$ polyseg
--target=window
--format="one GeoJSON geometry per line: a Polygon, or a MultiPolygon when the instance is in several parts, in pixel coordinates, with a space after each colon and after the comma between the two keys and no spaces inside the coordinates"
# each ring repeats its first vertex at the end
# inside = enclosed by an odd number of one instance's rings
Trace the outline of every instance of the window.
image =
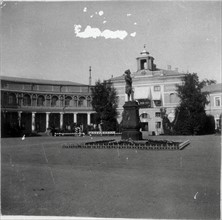
{"type": "Polygon", "coordinates": [[[148,118],[148,114],[146,113],[142,113],[141,116],[142,119],[144,119],[148,118]]]}
{"type": "Polygon", "coordinates": [[[3,94],[3,98],[1,98],[1,101],[2,105],[7,105],[8,103],[7,104],[8,100],[8,97],[6,93],[1,93],[3,94]]]}
{"type": "Polygon", "coordinates": [[[2,88],[8,88],[8,83],[4,82],[2,82],[2,88]]]}
{"type": "Polygon", "coordinates": [[[161,115],[161,113],[159,112],[155,112],[155,117],[160,117],[161,115]]]}
{"type": "Polygon", "coordinates": [[[221,107],[221,98],[219,97],[215,97],[215,106],[219,107],[220,105],[221,107]]]}
{"type": "Polygon", "coordinates": [[[142,113],[140,116],[141,119],[151,119],[149,114],[147,113],[142,113]]]}
{"type": "Polygon", "coordinates": [[[70,101],[73,99],[70,97],[66,97],[65,100],[65,106],[70,106],[70,101]]]}
{"type": "Polygon", "coordinates": [[[44,96],[40,95],[39,97],[38,95],[37,102],[37,106],[44,106],[45,99],[44,96]]]}
{"type": "Polygon", "coordinates": [[[154,100],[154,103],[156,107],[159,106],[161,106],[161,100],[154,100]]]}
{"type": "Polygon", "coordinates": [[[26,106],[30,106],[31,104],[31,99],[29,95],[27,93],[25,96],[24,94],[23,101],[23,105],[26,106]]]}
{"type": "Polygon", "coordinates": [[[139,107],[140,108],[151,108],[151,100],[147,99],[137,99],[139,107]]]}
{"type": "Polygon", "coordinates": [[[78,102],[78,106],[81,107],[86,107],[86,101],[85,97],[80,97],[78,102]]]}
{"type": "Polygon", "coordinates": [[[16,98],[15,94],[9,94],[8,99],[8,104],[11,105],[15,105],[16,103],[16,98]]]}
{"type": "Polygon", "coordinates": [[[57,96],[53,96],[51,100],[51,106],[53,107],[57,106],[58,98],[57,96]]]}
{"type": "Polygon", "coordinates": [[[179,103],[179,99],[177,93],[170,93],[169,100],[170,103],[179,103]]]}
{"type": "Polygon", "coordinates": [[[161,128],[161,122],[156,122],[156,128],[159,129],[161,128]]]}
{"type": "Polygon", "coordinates": [[[154,91],[160,91],[160,86],[154,86],[154,91]]]}
{"type": "Polygon", "coordinates": [[[170,103],[174,103],[174,95],[175,97],[174,93],[171,93],[169,97],[170,100],[169,101],[170,103]]]}
{"type": "Polygon", "coordinates": [[[9,95],[8,99],[8,103],[11,104],[13,104],[13,96],[11,95],[9,95]]]}

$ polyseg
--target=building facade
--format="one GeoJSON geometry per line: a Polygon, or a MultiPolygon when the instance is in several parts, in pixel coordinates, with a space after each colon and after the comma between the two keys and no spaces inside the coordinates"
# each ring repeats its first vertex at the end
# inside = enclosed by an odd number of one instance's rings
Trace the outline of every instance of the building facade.
{"type": "MultiPolygon", "coordinates": [[[[175,109],[179,104],[179,99],[177,95],[176,88],[176,84],[182,84],[182,78],[186,75],[183,73],[179,73],[178,69],[172,70],[170,65],[167,70],[158,69],[154,63],[154,58],[144,49],[136,59],[137,65],[137,70],[131,74],[132,79],[133,83],[133,94],[134,100],[138,101],[139,107],[139,113],[143,131],[147,131],[151,134],[160,134],[164,131],[162,129],[161,108],[165,109],[168,116],[169,120],[173,120],[175,116],[175,109]]],[[[126,100],[125,87],[125,82],[124,75],[110,79],[117,91],[119,99],[118,109],[119,115],[118,122],[120,123],[122,119],[123,106],[126,100]]]]}
{"type": "Polygon", "coordinates": [[[207,106],[206,107],[206,112],[209,116],[210,115],[214,116],[215,124],[215,129],[221,129],[221,122],[220,122],[222,115],[222,102],[221,104],[222,98],[222,84],[220,83],[216,84],[212,84],[203,88],[202,91],[204,92],[208,92],[208,100],[209,102],[207,106]]]}
{"type": "Polygon", "coordinates": [[[70,130],[73,124],[85,126],[93,123],[94,117],[94,112],[91,105],[91,86],[67,81],[40,80],[1,76],[1,120],[2,130],[6,129],[10,130],[16,127],[20,127],[27,132],[46,132],[48,128],[63,129],[70,130]]]}

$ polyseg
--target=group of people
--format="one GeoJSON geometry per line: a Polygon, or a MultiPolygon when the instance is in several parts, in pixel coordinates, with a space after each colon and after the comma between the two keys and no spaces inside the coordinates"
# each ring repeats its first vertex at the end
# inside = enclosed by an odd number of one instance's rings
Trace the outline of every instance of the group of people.
{"type": "Polygon", "coordinates": [[[55,126],[53,126],[50,128],[50,132],[53,137],[57,132],[60,133],[74,133],[80,136],[85,136],[83,135],[88,134],[88,131],[102,131],[102,127],[101,124],[96,125],[96,124],[89,125],[77,124],[74,123],[70,125],[66,125],[64,129],[60,130],[62,129],[56,129],[55,126]]]}

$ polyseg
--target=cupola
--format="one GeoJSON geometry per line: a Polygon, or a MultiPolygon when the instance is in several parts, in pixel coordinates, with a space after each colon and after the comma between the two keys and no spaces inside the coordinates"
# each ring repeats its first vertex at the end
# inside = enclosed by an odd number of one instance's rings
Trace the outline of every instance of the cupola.
{"type": "Polygon", "coordinates": [[[155,70],[155,64],[153,63],[154,59],[153,57],[149,55],[149,53],[146,49],[146,45],[144,45],[144,47],[141,53],[140,52],[141,56],[137,57],[137,71],[144,70],[148,70],[152,71],[155,70]]]}

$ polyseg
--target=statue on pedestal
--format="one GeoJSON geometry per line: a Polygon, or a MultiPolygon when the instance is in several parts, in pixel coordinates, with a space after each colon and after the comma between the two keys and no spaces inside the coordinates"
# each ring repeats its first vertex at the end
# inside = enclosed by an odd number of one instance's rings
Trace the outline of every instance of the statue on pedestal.
{"type": "Polygon", "coordinates": [[[128,97],[128,101],[126,103],[125,101],[124,107],[123,105],[124,110],[122,114],[122,123],[121,121],[122,127],[122,133],[121,138],[123,139],[127,139],[131,138],[133,140],[141,140],[142,138],[142,133],[139,131],[141,126],[140,127],[139,108],[138,104],[135,100],[134,102],[133,98],[132,79],[130,74],[131,74],[130,70],[129,69],[124,72],[125,74],[125,83],[126,81],[125,89],[125,93],[126,93],[128,97]]]}
{"type": "Polygon", "coordinates": [[[126,95],[127,93],[128,101],[130,101],[130,97],[131,97],[131,101],[133,101],[132,94],[132,82],[131,73],[129,69],[127,70],[126,70],[124,74],[125,74],[125,81],[126,83],[125,90],[126,95]]]}

